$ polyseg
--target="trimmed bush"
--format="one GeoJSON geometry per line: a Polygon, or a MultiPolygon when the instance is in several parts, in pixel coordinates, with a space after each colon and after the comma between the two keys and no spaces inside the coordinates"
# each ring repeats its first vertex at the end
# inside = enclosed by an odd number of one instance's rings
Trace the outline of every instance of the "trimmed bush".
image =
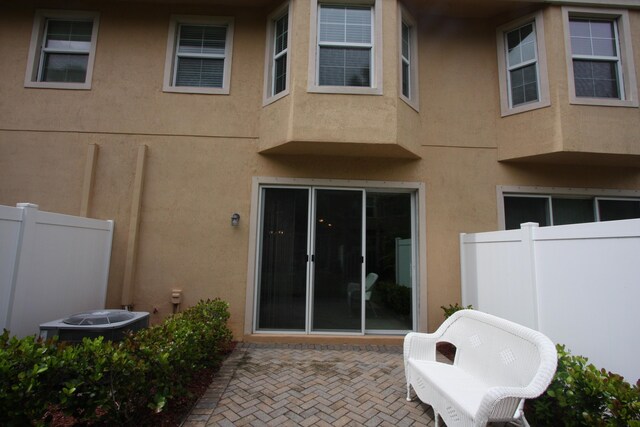
{"type": "Polygon", "coordinates": [[[581,356],[574,356],[562,345],[557,345],[558,357],[558,367],[554,378],[544,395],[527,403],[525,410],[528,421],[534,426],[640,426],[640,380],[633,386],[623,380],[622,376],[609,372],[604,369],[599,370],[592,364],[588,364],[588,359],[581,356]]]}
{"type": "Polygon", "coordinates": [[[105,341],[101,338],[83,340],[81,344],[71,345],[53,340],[44,342],[31,337],[20,339],[10,337],[6,329],[0,339],[0,426],[49,425],[69,426],[78,425],[154,425],[158,422],[154,415],[162,411],[172,402],[179,402],[190,397],[187,386],[203,372],[217,368],[223,356],[230,348],[232,336],[227,326],[229,315],[227,303],[217,299],[200,302],[184,312],[170,317],[161,324],[130,334],[121,342],[105,341]]]}

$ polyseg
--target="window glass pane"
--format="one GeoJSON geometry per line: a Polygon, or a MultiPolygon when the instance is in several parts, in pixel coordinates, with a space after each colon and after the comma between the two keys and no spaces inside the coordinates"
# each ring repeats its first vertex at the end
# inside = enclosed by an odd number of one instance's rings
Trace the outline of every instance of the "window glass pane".
{"type": "Polygon", "coordinates": [[[602,38],[615,39],[615,33],[613,23],[612,21],[605,21],[589,20],[590,24],[591,36],[595,38],[602,38]]]}
{"type": "Polygon", "coordinates": [[[88,54],[68,54],[46,53],[44,59],[41,80],[47,82],[64,82],[85,83],[88,60],[88,54]]]}
{"type": "Polygon", "coordinates": [[[507,47],[508,53],[507,58],[509,66],[516,66],[521,63],[526,61],[535,60],[536,56],[535,31],[532,23],[531,23],[506,33],[507,47]]]}
{"type": "Polygon", "coordinates": [[[577,55],[592,55],[593,53],[591,42],[591,39],[589,38],[571,37],[572,54],[577,55]]]}
{"type": "Polygon", "coordinates": [[[320,21],[319,38],[320,42],[366,43],[367,44],[371,43],[371,31],[372,27],[371,18],[371,7],[362,7],[331,5],[321,5],[320,10],[320,21]]]}
{"type": "Polygon", "coordinates": [[[511,96],[511,101],[513,106],[538,100],[538,89],[536,63],[530,65],[510,72],[511,96]]]}
{"type": "Polygon", "coordinates": [[[331,47],[321,47],[319,58],[319,85],[346,86],[370,86],[370,69],[371,53],[370,49],[335,48],[331,47]]]}
{"type": "Polygon", "coordinates": [[[546,226],[550,225],[550,219],[548,202],[548,198],[538,197],[524,197],[504,196],[505,224],[505,229],[519,229],[521,223],[531,222],[535,222],[542,226],[546,226]]]}
{"type": "Polygon", "coordinates": [[[570,21],[570,32],[571,36],[582,37],[590,37],[591,35],[589,23],[589,20],[583,19],[579,19],[572,18],[570,21]]]}
{"type": "Polygon", "coordinates": [[[409,66],[410,65],[403,61],[402,66],[402,93],[405,97],[409,98],[410,96],[410,89],[409,85],[410,73],[409,66]]]}
{"type": "Polygon", "coordinates": [[[287,55],[285,54],[275,60],[274,75],[274,95],[284,90],[286,85],[286,61],[287,55]]]}
{"type": "Polygon", "coordinates": [[[275,22],[275,53],[277,54],[281,52],[287,48],[288,26],[288,14],[285,14],[275,22]]]}
{"type": "Polygon", "coordinates": [[[176,73],[176,86],[207,87],[221,88],[223,83],[224,59],[196,58],[178,58],[176,73]]]}
{"type": "Polygon", "coordinates": [[[407,59],[411,58],[410,57],[410,29],[408,25],[403,22],[402,25],[402,56],[407,59]]]}
{"type": "Polygon", "coordinates": [[[48,20],[47,25],[47,31],[45,47],[49,49],[64,50],[81,51],[88,52],[91,47],[91,37],[93,25],[92,21],[70,21],[48,20]]]}
{"type": "Polygon", "coordinates": [[[598,200],[598,204],[600,219],[601,221],[618,220],[640,218],[640,200],[598,200]]]}
{"type": "Polygon", "coordinates": [[[576,96],[608,98],[620,98],[619,91],[616,62],[606,61],[573,60],[576,96]]]}
{"type": "Polygon", "coordinates": [[[554,225],[558,225],[579,223],[594,222],[595,220],[593,203],[592,199],[555,198],[552,198],[553,218],[554,225]]]}
{"type": "Polygon", "coordinates": [[[593,39],[592,41],[593,47],[593,51],[594,55],[601,56],[617,56],[616,44],[614,39],[593,39]]]}
{"type": "Polygon", "coordinates": [[[225,55],[226,30],[226,26],[194,25],[181,25],[179,38],[178,53],[202,54],[213,55],[225,55]]]}

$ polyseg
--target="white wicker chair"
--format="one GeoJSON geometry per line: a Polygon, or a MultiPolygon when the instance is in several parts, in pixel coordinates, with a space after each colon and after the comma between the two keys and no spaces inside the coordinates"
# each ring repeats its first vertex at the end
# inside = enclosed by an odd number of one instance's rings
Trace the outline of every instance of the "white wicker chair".
{"type": "Polygon", "coordinates": [[[404,340],[404,359],[407,384],[407,400],[411,400],[410,390],[412,386],[419,399],[433,407],[437,427],[441,416],[448,427],[459,426],[484,426],[489,422],[516,422],[527,426],[523,413],[524,399],[537,397],[545,391],[554,376],[557,364],[557,354],[554,344],[541,333],[504,319],[474,310],[461,310],[449,317],[433,334],[409,333],[404,340]],[[457,349],[453,365],[436,362],[436,342],[451,342],[457,349]]]}

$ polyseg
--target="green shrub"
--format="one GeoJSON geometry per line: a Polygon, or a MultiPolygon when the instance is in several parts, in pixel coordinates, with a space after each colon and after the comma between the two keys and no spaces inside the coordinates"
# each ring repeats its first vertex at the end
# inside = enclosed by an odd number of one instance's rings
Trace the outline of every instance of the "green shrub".
{"type": "Polygon", "coordinates": [[[188,397],[188,385],[203,371],[217,367],[230,346],[232,337],[227,325],[229,315],[227,303],[217,299],[200,302],[184,312],[171,317],[161,324],[137,332],[116,343],[98,339],[84,339],[79,345],[70,345],[52,340],[45,342],[30,336],[22,339],[10,338],[7,330],[0,336],[0,426],[48,425],[155,425],[153,415],[165,409],[167,404],[188,397]]]}
{"type": "Polygon", "coordinates": [[[580,356],[574,356],[562,345],[558,345],[558,367],[553,380],[544,395],[526,403],[526,417],[532,426],[640,426],[640,380],[633,386],[624,381],[623,377],[603,369],[599,370],[592,364],[588,364],[588,359],[580,356]]]}
{"type": "Polygon", "coordinates": [[[465,309],[473,309],[472,305],[468,305],[467,307],[460,306],[457,302],[455,305],[451,305],[450,303],[448,307],[442,306],[441,307],[442,310],[443,308],[445,319],[449,317],[454,313],[457,311],[465,309]]]}

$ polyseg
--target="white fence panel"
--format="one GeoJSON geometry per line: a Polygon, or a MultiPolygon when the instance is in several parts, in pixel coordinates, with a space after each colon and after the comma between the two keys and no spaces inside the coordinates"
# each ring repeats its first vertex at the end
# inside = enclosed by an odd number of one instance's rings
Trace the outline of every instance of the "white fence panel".
{"type": "Polygon", "coordinates": [[[633,383],[640,377],[640,366],[637,362],[637,356],[640,352],[640,311],[636,307],[640,297],[640,219],[539,228],[528,224],[520,230],[461,235],[461,251],[463,304],[473,304],[478,309],[501,316],[540,330],[556,342],[565,344],[573,353],[586,356],[596,365],[620,374],[633,383]],[[520,232],[522,237],[517,243],[512,240],[514,232],[520,232]],[[526,321],[531,314],[531,325],[526,321]]]}
{"type": "Polygon", "coordinates": [[[12,297],[9,301],[7,328],[15,335],[22,336],[37,333],[39,324],[80,311],[104,307],[105,303],[113,230],[113,222],[71,216],[39,211],[35,205],[17,205],[22,208],[22,230],[15,257],[15,268],[12,281],[12,297]]]}
{"type": "Polygon", "coordinates": [[[482,307],[483,311],[508,319],[529,327],[535,327],[536,319],[535,306],[529,303],[533,298],[533,285],[531,281],[531,270],[529,245],[525,243],[531,238],[522,230],[512,230],[504,232],[485,233],[461,236],[461,260],[463,281],[462,294],[463,302],[465,306],[470,304],[477,308],[482,307]]]}
{"type": "Polygon", "coordinates": [[[0,330],[8,328],[9,320],[10,304],[12,297],[13,281],[17,255],[19,247],[20,235],[22,220],[22,209],[0,205],[0,330]]]}

